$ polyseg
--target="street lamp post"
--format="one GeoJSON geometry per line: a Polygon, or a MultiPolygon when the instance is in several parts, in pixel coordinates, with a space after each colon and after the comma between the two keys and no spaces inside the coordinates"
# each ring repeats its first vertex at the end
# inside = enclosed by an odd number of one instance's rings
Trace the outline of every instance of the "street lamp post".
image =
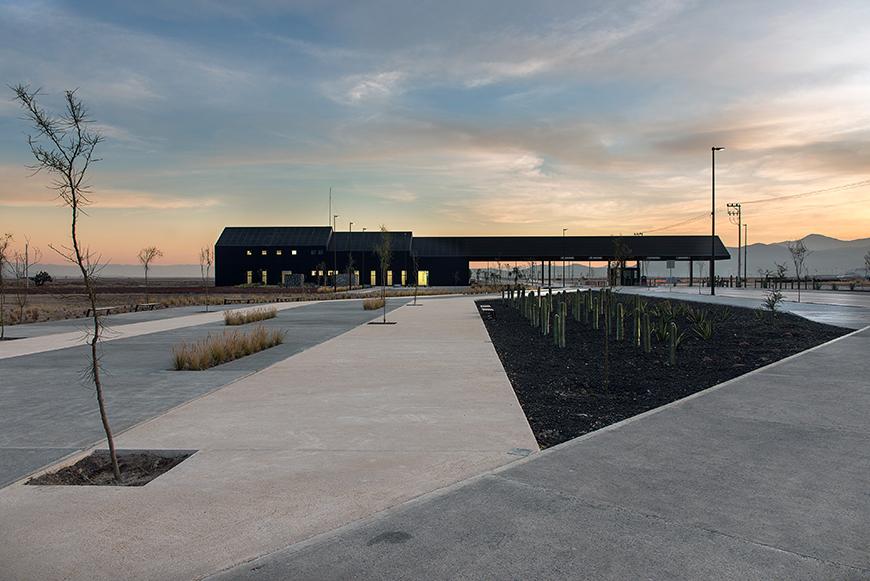
{"type": "Polygon", "coordinates": [[[726,148],[714,146],[711,149],[712,170],[711,175],[711,198],[712,202],[711,209],[711,250],[709,271],[710,273],[710,283],[711,295],[715,295],[715,153],[726,148]]]}
{"type": "Polygon", "coordinates": [[[362,230],[363,235],[362,246],[363,249],[362,252],[361,281],[360,279],[361,289],[365,286],[363,282],[364,278],[362,278],[366,276],[365,264],[365,260],[367,249],[365,242],[365,238],[364,234],[367,228],[363,227],[362,230]]]}
{"type": "MultiPolygon", "coordinates": [[[[334,292],[337,292],[337,244],[333,240],[334,255],[333,274],[334,292]]],[[[338,215],[333,215],[333,235],[335,234],[338,215]]]]}
{"type": "Polygon", "coordinates": [[[743,267],[744,271],[743,276],[744,285],[748,284],[748,225],[744,223],[743,226],[743,253],[744,251],[743,260],[743,267]]]}
{"type": "Polygon", "coordinates": [[[350,220],[349,225],[348,252],[348,282],[349,290],[353,290],[352,257],[352,227],[354,223],[350,220]]]}
{"type": "Polygon", "coordinates": [[[565,235],[568,228],[563,228],[562,231],[563,242],[562,243],[562,283],[563,289],[566,288],[565,277],[565,235]]]}

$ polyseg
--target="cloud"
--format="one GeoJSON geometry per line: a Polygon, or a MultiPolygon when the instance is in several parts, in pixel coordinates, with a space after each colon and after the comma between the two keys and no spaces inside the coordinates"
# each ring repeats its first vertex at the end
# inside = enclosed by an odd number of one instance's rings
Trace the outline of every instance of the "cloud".
{"type": "Polygon", "coordinates": [[[399,203],[408,203],[418,201],[418,195],[413,192],[405,190],[393,190],[395,191],[376,192],[374,195],[387,201],[399,203]]]}
{"type": "MultiPolygon", "coordinates": [[[[146,192],[110,187],[98,187],[88,195],[93,207],[101,209],[133,209],[166,210],[210,208],[222,205],[222,200],[212,197],[190,197],[174,194],[146,192]]],[[[56,198],[53,190],[49,188],[50,178],[44,174],[31,175],[24,167],[0,165],[0,207],[11,208],[40,208],[61,206],[62,202],[56,198]]]]}

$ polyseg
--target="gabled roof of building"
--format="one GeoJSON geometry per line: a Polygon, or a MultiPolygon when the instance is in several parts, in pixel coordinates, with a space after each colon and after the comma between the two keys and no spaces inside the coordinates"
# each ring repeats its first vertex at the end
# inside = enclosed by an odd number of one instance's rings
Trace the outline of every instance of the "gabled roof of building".
{"type": "Polygon", "coordinates": [[[324,247],[328,245],[332,229],[328,226],[293,226],[289,227],[225,227],[215,246],[249,246],[253,247],[262,246],[297,246],[301,247],[314,246],[324,247]]]}
{"type": "MultiPolygon", "coordinates": [[[[709,259],[711,251],[711,241],[710,236],[545,236],[466,236],[462,237],[413,237],[413,252],[419,257],[467,257],[471,259],[503,259],[507,260],[556,259],[563,257],[579,260],[613,260],[618,258],[662,260],[669,259],[709,259]],[[617,249],[619,241],[622,245],[622,251],[617,249]]],[[[714,241],[716,259],[722,259],[731,256],[717,236],[714,241]]]]}
{"type": "MultiPolygon", "coordinates": [[[[347,252],[374,252],[381,239],[381,231],[354,232],[334,232],[331,243],[328,251],[347,252]]],[[[390,245],[393,252],[410,252],[413,237],[412,232],[408,231],[389,231],[390,245]]]]}

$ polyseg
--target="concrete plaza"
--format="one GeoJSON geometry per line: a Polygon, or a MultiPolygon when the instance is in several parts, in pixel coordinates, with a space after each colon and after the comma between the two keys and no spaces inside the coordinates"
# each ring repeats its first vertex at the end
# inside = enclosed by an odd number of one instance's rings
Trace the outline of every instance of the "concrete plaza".
{"type": "MultiPolygon", "coordinates": [[[[423,307],[401,307],[388,315],[397,325],[363,325],[281,360],[266,368],[129,429],[118,437],[119,448],[196,449],[197,454],[143,488],[33,487],[15,483],[0,490],[0,561],[11,579],[181,579],[198,578],[365,517],[418,496],[523,457],[537,450],[535,440],[473,304],[468,298],[422,300],[423,307]]],[[[315,309],[336,309],[337,303],[295,308],[288,315],[315,309]]],[[[368,320],[379,313],[363,312],[360,301],[345,302],[368,320]]],[[[139,337],[115,341],[105,346],[120,350],[139,337]]],[[[200,372],[166,372],[167,376],[195,379],[200,372]]],[[[11,362],[49,354],[7,359],[11,362]]]]}
{"type": "MultiPolygon", "coordinates": [[[[354,301],[314,304],[284,311],[271,323],[294,331],[288,344],[206,372],[171,372],[163,359],[168,344],[219,328],[217,322],[128,336],[105,344],[118,378],[113,412],[126,430],[117,439],[121,448],[195,449],[197,454],[144,487],[29,487],[18,480],[0,490],[0,560],[9,579],[195,579],[571,578],[870,579],[870,500],[865,489],[870,467],[870,402],[865,361],[870,349],[868,328],[649,412],[540,453],[470,296],[422,299],[420,307],[401,306],[388,315],[398,325],[364,325],[373,315],[354,301]]],[[[2,418],[0,455],[20,445],[35,451],[60,445],[64,456],[100,439],[93,412],[92,393],[83,389],[80,402],[65,401],[74,377],[61,375],[81,346],[0,360],[6,383],[0,395],[18,406],[2,418]]],[[[865,326],[865,307],[822,304],[801,306],[808,317],[856,328],[865,326]]],[[[755,307],[760,298],[719,296],[712,301],[755,307]]],[[[34,469],[17,468],[17,479],[34,469]]]]}
{"type": "Polygon", "coordinates": [[[870,329],[860,331],[679,401],[558,446],[502,469],[498,469],[309,541],[301,543],[215,576],[218,580],[489,578],[532,579],[870,579],[870,497],[866,492],[870,468],[870,395],[865,360],[870,350],[870,329]]]}

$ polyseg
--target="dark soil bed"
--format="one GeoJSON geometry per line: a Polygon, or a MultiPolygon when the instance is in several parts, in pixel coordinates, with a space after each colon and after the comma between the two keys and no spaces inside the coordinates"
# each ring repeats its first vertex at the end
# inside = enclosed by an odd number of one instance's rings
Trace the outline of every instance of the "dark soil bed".
{"type": "MultiPolygon", "coordinates": [[[[652,339],[652,353],[646,353],[631,341],[635,296],[617,294],[615,299],[625,305],[626,340],[616,342],[613,331],[606,343],[604,328],[595,331],[590,324],[574,321],[569,309],[565,330],[566,348],[555,347],[552,336],[545,336],[506,300],[498,299],[478,302],[491,305],[495,312],[493,318],[482,317],[540,447],[549,447],[684,397],[847,333],[847,329],[816,323],[794,315],[780,313],[774,318],[751,309],[670,300],[671,306],[687,303],[695,310],[704,309],[714,321],[713,337],[705,340],[696,335],[689,320],[678,315],[676,323],[684,335],[677,351],[676,365],[669,366],[669,346],[652,339]]],[[[643,297],[649,309],[668,301],[643,297]]]]}
{"type": "MultiPolygon", "coordinates": [[[[193,451],[161,451],[157,452],[141,451],[118,451],[117,456],[122,479],[121,486],[143,486],[180,463],[192,455],[193,451]]],[[[30,479],[26,484],[31,485],[76,485],[110,486],[116,485],[108,451],[98,451],[72,465],[51,473],[30,479]]]]}

